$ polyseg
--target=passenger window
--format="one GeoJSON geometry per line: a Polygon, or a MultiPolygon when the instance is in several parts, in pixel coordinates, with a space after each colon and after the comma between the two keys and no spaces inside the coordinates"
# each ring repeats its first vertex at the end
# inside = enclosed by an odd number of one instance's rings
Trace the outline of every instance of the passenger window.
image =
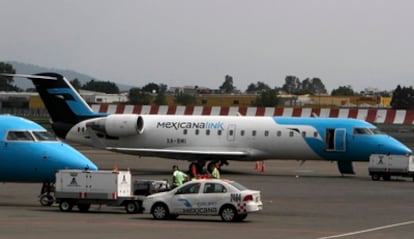
{"type": "Polygon", "coordinates": [[[183,132],[184,135],[187,135],[187,131],[188,133],[187,129],[184,129],[183,132]]]}
{"type": "Polygon", "coordinates": [[[193,183],[188,185],[187,185],[179,189],[176,193],[177,194],[197,194],[199,191],[200,187],[200,183],[193,183]]]}
{"type": "Polygon", "coordinates": [[[282,132],[281,131],[277,131],[277,135],[279,138],[282,134],[282,132]]]}
{"type": "Polygon", "coordinates": [[[292,131],[290,131],[289,134],[290,137],[293,137],[294,136],[294,132],[292,131]]]}
{"type": "Polygon", "coordinates": [[[313,135],[316,139],[318,137],[318,133],[315,131],[313,135]]]}
{"type": "Polygon", "coordinates": [[[34,141],[34,140],[31,134],[27,131],[9,131],[7,136],[7,140],[12,141],[34,141]]]}
{"type": "Polygon", "coordinates": [[[269,131],[267,130],[265,131],[264,132],[264,136],[267,136],[265,137],[269,136],[269,131]]]}
{"type": "Polygon", "coordinates": [[[217,133],[219,136],[222,135],[222,131],[220,130],[218,130],[217,133]]]}
{"type": "Polygon", "coordinates": [[[206,135],[210,135],[210,130],[208,128],[206,131],[206,135]]]}
{"type": "Polygon", "coordinates": [[[234,132],[233,130],[229,130],[229,135],[232,136],[234,132]]]}
{"type": "Polygon", "coordinates": [[[245,131],[243,130],[241,130],[240,133],[241,136],[244,136],[245,131]]]}
{"type": "Polygon", "coordinates": [[[305,139],[306,135],[306,131],[303,131],[302,133],[302,137],[304,137],[305,139]]]}
{"type": "Polygon", "coordinates": [[[253,130],[252,132],[252,136],[256,136],[256,130],[253,130]]]}
{"type": "Polygon", "coordinates": [[[221,184],[215,183],[206,183],[204,187],[203,193],[223,193],[227,192],[226,188],[221,184]]]}
{"type": "Polygon", "coordinates": [[[199,133],[199,129],[196,129],[195,132],[196,135],[200,134],[199,133]]]}

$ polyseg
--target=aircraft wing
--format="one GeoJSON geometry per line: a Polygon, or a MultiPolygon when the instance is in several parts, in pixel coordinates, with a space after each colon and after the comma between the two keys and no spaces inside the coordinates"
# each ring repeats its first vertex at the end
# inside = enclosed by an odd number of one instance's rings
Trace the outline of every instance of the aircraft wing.
{"type": "Polygon", "coordinates": [[[213,149],[209,150],[197,149],[160,149],[138,148],[129,148],[111,147],[107,147],[104,149],[115,152],[144,156],[149,156],[178,159],[192,161],[201,160],[224,159],[242,160],[250,156],[249,152],[244,151],[232,150],[228,150],[218,149],[220,150],[213,149]]]}

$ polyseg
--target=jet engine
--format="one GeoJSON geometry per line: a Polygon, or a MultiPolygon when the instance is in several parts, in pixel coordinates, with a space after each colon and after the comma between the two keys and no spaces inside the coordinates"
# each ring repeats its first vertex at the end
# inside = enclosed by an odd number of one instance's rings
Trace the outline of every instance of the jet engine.
{"type": "Polygon", "coordinates": [[[144,129],[144,124],[143,119],[140,115],[126,114],[113,114],[106,117],[95,120],[87,123],[86,126],[96,131],[101,132],[107,135],[114,137],[131,136],[143,133],[144,129]]]}

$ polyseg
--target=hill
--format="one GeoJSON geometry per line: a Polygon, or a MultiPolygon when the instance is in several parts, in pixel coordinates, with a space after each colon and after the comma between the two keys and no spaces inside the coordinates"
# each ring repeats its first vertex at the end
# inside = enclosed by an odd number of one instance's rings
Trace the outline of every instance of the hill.
{"type": "MultiPolygon", "coordinates": [[[[44,67],[36,65],[23,63],[14,61],[5,61],[10,64],[11,64],[16,71],[17,74],[35,74],[43,72],[55,72],[61,74],[67,78],[68,80],[72,80],[76,78],[83,84],[93,79],[99,81],[96,77],[91,76],[71,70],[67,70],[51,68],[44,67]]],[[[24,80],[16,80],[16,78],[14,82],[18,88],[24,89],[33,88],[32,82],[24,80]]],[[[118,88],[122,91],[127,91],[133,86],[122,84],[117,84],[118,88]]]]}

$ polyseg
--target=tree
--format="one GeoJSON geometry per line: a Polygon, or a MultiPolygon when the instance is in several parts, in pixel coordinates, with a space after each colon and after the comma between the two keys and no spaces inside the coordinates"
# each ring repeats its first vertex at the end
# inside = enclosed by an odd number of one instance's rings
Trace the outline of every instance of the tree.
{"type": "Polygon", "coordinates": [[[152,100],[152,99],[151,95],[147,92],[142,91],[140,88],[138,88],[134,87],[129,90],[129,94],[128,95],[130,104],[147,105],[151,104],[152,100]]]}
{"type": "Polygon", "coordinates": [[[325,87],[320,78],[311,78],[313,79],[306,78],[301,84],[302,94],[310,94],[315,95],[328,93],[325,87]]]}
{"type": "Polygon", "coordinates": [[[161,90],[160,89],[159,85],[156,84],[151,82],[152,83],[149,83],[143,87],[142,86],[142,91],[152,93],[157,93],[161,90]]]}
{"type": "Polygon", "coordinates": [[[166,97],[165,92],[166,94],[167,88],[168,86],[164,84],[160,84],[158,87],[158,92],[154,100],[154,103],[158,105],[166,105],[167,103],[166,97]]]}
{"type": "Polygon", "coordinates": [[[232,93],[236,88],[235,86],[234,88],[233,81],[233,77],[229,75],[226,75],[225,77],[225,81],[223,83],[220,87],[219,89],[225,93],[232,93]]]}
{"type": "Polygon", "coordinates": [[[115,83],[107,81],[106,82],[102,81],[95,81],[93,78],[92,80],[88,82],[84,85],[83,84],[82,89],[87,90],[95,91],[99,92],[103,92],[109,94],[119,94],[119,92],[120,92],[118,87],[115,83]]]}
{"type": "Polygon", "coordinates": [[[302,82],[301,83],[300,79],[295,76],[286,76],[285,80],[285,84],[282,86],[282,90],[290,94],[294,94],[298,95],[303,94],[313,94],[311,95],[323,94],[327,92],[325,87],[320,78],[307,78],[302,82]]]}
{"type": "Polygon", "coordinates": [[[392,108],[397,109],[414,109],[414,89],[411,87],[401,87],[399,84],[396,89],[394,91],[392,97],[391,104],[392,108]]]}
{"type": "MultiPolygon", "coordinates": [[[[14,85],[13,86],[14,81],[13,77],[5,76],[0,76],[0,91],[22,91],[21,89],[14,85]]],[[[15,74],[16,72],[12,65],[7,63],[0,62],[0,73],[2,73],[15,74]]]]}
{"type": "Polygon", "coordinates": [[[354,96],[355,94],[354,90],[353,92],[352,86],[348,85],[346,86],[341,86],[336,89],[332,90],[331,95],[332,96],[354,96]]]}
{"type": "Polygon", "coordinates": [[[274,89],[270,89],[266,90],[263,90],[260,95],[256,97],[256,101],[254,102],[254,106],[263,107],[275,107],[278,105],[279,99],[278,95],[278,91],[274,89]]]}
{"type": "Polygon", "coordinates": [[[78,91],[80,89],[81,89],[82,86],[80,82],[76,77],[75,79],[74,79],[71,81],[70,82],[73,87],[78,91]]]}
{"type": "Polygon", "coordinates": [[[258,81],[256,84],[252,83],[250,84],[246,90],[247,93],[252,93],[261,92],[266,90],[270,90],[271,88],[266,84],[264,82],[258,81]]]}
{"type": "Polygon", "coordinates": [[[298,77],[294,76],[286,76],[285,80],[285,84],[282,86],[282,90],[288,93],[289,94],[296,94],[300,91],[301,87],[301,83],[298,77]]]}

